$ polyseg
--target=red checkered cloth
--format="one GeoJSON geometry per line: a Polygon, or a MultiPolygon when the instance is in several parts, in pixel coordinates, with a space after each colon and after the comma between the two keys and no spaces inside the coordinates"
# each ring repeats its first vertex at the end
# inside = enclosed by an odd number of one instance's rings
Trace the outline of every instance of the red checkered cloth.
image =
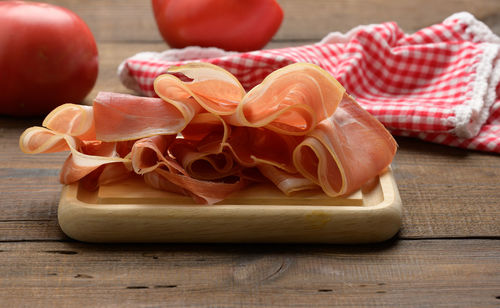
{"type": "Polygon", "coordinates": [[[124,85],[148,96],[154,96],[153,80],[171,66],[196,61],[204,61],[223,67],[236,76],[247,90],[259,83],[272,71],[295,62],[308,62],[317,64],[332,74],[363,107],[376,117],[395,135],[411,136],[438,143],[471,149],[500,153],[500,39],[484,24],[468,13],[457,13],[440,23],[423,29],[413,34],[405,34],[396,23],[384,23],[357,27],[345,34],[331,33],[319,43],[305,46],[240,53],[228,52],[214,48],[189,47],[184,49],[172,49],[162,53],[147,52],[138,54],[125,60],[119,67],[119,75],[124,85]]]}

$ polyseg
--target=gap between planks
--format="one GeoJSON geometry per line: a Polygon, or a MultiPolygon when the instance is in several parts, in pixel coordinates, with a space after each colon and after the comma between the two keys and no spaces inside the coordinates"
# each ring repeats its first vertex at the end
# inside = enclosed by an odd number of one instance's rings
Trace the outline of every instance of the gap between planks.
{"type": "Polygon", "coordinates": [[[285,246],[294,245],[323,246],[351,246],[355,247],[357,246],[361,247],[383,245],[394,242],[410,241],[460,241],[469,240],[473,241],[482,240],[489,240],[493,241],[500,240],[500,236],[469,236],[467,237],[422,237],[418,238],[414,237],[405,237],[389,239],[389,240],[377,243],[353,244],[333,244],[311,243],[274,243],[276,244],[268,243],[185,243],[175,242],[171,243],[167,242],[163,243],[91,243],[76,241],[70,238],[64,239],[6,239],[0,240],[0,243],[41,243],[45,242],[50,243],[55,243],[59,242],[64,243],[78,243],[92,245],[148,245],[148,246],[155,245],[246,245],[250,246],[255,245],[281,245],[285,246]]]}

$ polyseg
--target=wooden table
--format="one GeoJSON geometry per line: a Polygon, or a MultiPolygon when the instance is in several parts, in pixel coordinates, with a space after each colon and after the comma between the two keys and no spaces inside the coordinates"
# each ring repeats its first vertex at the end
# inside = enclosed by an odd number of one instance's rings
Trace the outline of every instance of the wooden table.
{"type": "MultiPolygon", "coordinates": [[[[57,224],[57,207],[62,186],[58,182],[58,172],[67,154],[23,155],[18,148],[18,137],[26,127],[41,124],[42,118],[18,119],[0,117],[0,307],[35,306],[123,306],[146,307],[175,306],[260,307],[279,306],[331,306],[339,304],[350,306],[499,307],[500,300],[500,156],[448,147],[405,138],[397,138],[400,148],[392,164],[404,206],[403,227],[395,239],[380,244],[352,246],[336,245],[230,245],[160,244],[98,245],[75,242],[62,233],[57,224]]],[[[440,21],[455,11],[469,10],[500,34],[500,2],[495,0],[417,1],[350,0],[320,1],[280,0],[285,12],[285,22],[268,48],[304,44],[318,40],[330,31],[345,31],[359,24],[396,20],[408,32],[440,21]]],[[[159,51],[167,48],[156,30],[149,1],[90,1],[51,1],[72,9],[85,19],[96,37],[100,54],[100,72],[97,85],[85,102],[90,103],[97,92],[103,90],[131,93],[119,84],[116,67],[124,58],[145,50],[159,51]]]]}

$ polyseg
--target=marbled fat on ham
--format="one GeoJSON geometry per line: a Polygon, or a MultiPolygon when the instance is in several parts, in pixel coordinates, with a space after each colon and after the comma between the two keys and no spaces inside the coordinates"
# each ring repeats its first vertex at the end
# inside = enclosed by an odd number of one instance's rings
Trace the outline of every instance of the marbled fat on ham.
{"type": "Polygon", "coordinates": [[[191,196],[197,203],[214,204],[254,181],[268,180],[287,195],[301,190],[320,189],[333,198],[351,193],[388,168],[398,147],[388,131],[372,116],[361,107],[330,74],[313,64],[298,63],[287,66],[272,73],[247,93],[236,78],[228,72],[214,65],[203,63],[193,63],[184,66],[172,68],[154,81],[154,88],[158,98],[141,97],[125,94],[102,92],[98,94],[92,106],[68,104],[59,106],[46,117],[42,127],[28,128],[20,138],[20,147],[26,154],[46,153],[70,150],[69,155],[61,170],[61,183],[68,184],[79,181],[92,188],[122,180],[133,174],[143,177],[146,183],[156,188],[191,196]]]}

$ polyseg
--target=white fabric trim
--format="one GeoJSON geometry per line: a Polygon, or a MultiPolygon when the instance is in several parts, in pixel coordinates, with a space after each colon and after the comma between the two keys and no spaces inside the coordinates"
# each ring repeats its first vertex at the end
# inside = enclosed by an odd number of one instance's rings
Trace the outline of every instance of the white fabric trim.
{"type": "Polygon", "coordinates": [[[444,23],[454,20],[458,20],[463,23],[467,25],[466,32],[472,38],[474,43],[479,43],[483,42],[488,43],[500,44],[500,37],[495,34],[491,30],[487,25],[482,22],[478,20],[471,14],[467,12],[460,12],[452,15],[444,20],[444,23]]]}
{"type": "Polygon", "coordinates": [[[448,119],[454,127],[451,132],[462,138],[472,138],[478,134],[482,126],[487,120],[490,114],[490,108],[496,99],[496,87],[500,80],[500,38],[491,31],[487,25],[477,19],[471,14],[467,12],[459,12],[445,19],[444,23],[456,20],[468,26],[465,30],[467,35],[473,42],[478,43],[483,52],[478,61],[478,65],[472,68],[475,73],[469,100],[463,105],[454,107],[455,117],[448,119]]]}
{"type": "Polygon", "coordinates": [[[469,99],[464,104],[454,108],[455,118],[451,118],[451,123],[455,126],[452,132],[459,137],[464,138],[471,138],[475,136],[479,133],[481,126],[485,123],[489,116],[491,106],[494,102],[496,98],[496,93],[495,89],[500,76],[500,66],[496,60],[499,54],[500,45],[488,44],[484,44],[483,47],[484,52],[481,54],[478,65],[474,67],[475,77],[472,83],[472,88],[469,99]]]}

